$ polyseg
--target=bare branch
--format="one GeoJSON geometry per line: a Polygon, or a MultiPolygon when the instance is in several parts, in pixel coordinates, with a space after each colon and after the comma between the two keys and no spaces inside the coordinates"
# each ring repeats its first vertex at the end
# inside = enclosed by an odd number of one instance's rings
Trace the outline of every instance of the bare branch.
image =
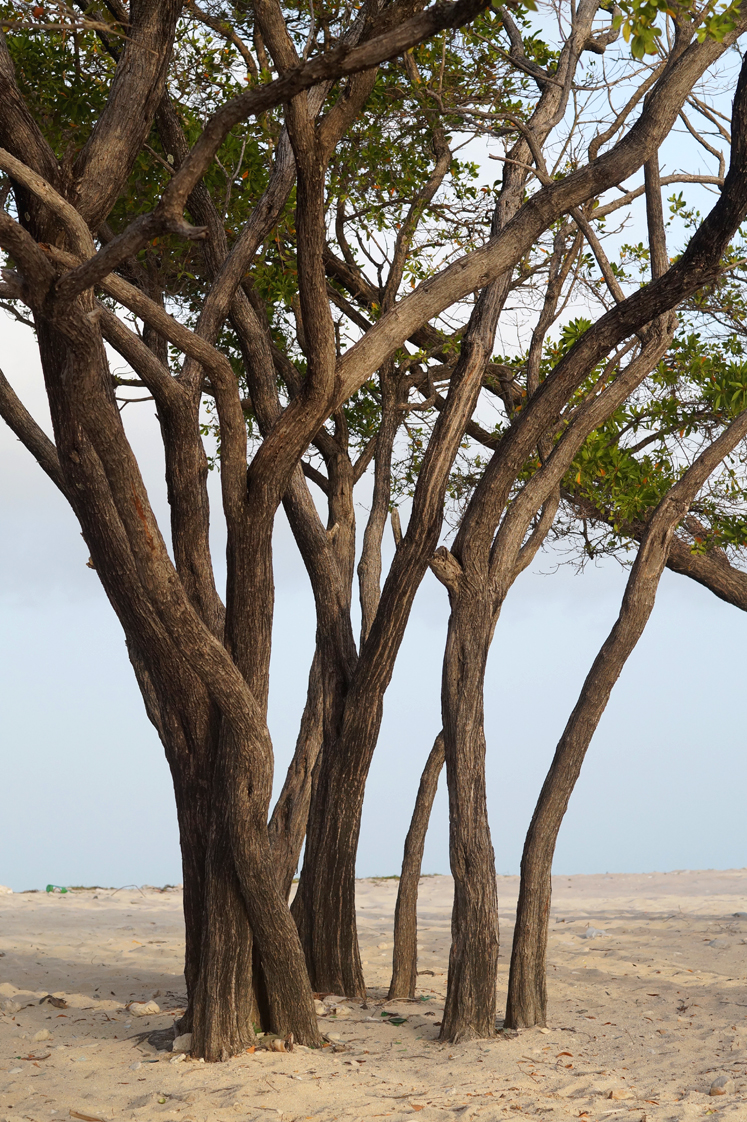
{"type": "Polygon", "coordinates": [[[55,445],[43,431],[19,399],[2,371],[0,369],[0,415],[6,423],[33,456],[52,481],[64,495],[68,496],[68,488],[61,470],[55,445]]]}

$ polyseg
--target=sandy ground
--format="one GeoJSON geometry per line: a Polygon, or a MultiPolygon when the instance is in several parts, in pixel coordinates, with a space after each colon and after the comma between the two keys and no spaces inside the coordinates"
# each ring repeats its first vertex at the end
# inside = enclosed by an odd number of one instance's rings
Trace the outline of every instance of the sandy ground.
{"type": "MultiPolygon", "coordinates": [[[[369,994],[368,1004],[338,1003],[339,1012],[320,1019],[333,1044],[322,1051],[297,1049],[291,1054],[258,1051],[215,1066],[180,1058],[142,1042],[141,1033],[169,1027],[183,1003],[181,897],[179,890],[81,890],[66,895],[0,894],[0,1120],[98,1119],[175,1120],[194,1122],[282,1119],[286,1122],[387,1118],[394,1122],[417,1115],[420,1122],[521,1117],[649,1122],[710,1117],[747,1121],[747,870],[556,878],[549,958],[550,1029],[500,1034],[493,1040],[451,1047],[436,1042],[445,993],[452,883],[449,877],[423,878],[420,905],[420,989],[417,1002],[386,1004],[396,881],[366,880],[358,884],[359,925],[369,994]],[[154,997],[162,1012],[151,1017],[132,1017],[124,1004],[154,997]],[[710,1084],[724,1074],[732,1082],[724,1095],[709,1096],[710,1084]],[[39,1002],[46,993],[65,999],[67,1009],[39,1002]],[[585,939],[589,925],[607,933],[585,939]]],[[[499,1010],[503,1009],[517,879],[499,878],[502,923],[499,1010]]]]}

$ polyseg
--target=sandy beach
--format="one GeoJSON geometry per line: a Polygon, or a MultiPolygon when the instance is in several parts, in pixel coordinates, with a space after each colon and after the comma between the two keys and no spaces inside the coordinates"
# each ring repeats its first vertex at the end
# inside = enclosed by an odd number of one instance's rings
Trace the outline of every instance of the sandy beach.
{"type": "MultiPolygon", "coordinates": [[[[418,1001],[385,1003],[391,967],[392,922],[397,881],[358,881],[359,931],[369,993],[367,1003],[328,1001],[330,1012],[319,1020],[330,1047],[284,1054],[260,1050],[214,1066],[155,1049],[145,1038],[153,1030],[168,1029],[183,1005],[181,892],[177,889],[78,890],[62,895],[22,893],[0,895],[0,1121],[67,1119],[173,1119],[185,1122],[282,1119],[287,1122],[388,1118],[394,1122],[417,1115],[420,1122],[521,1117],[659,1122],[702,1117],[747,1120],[747,870],[555,877],[549,960],[550,1027],[497,1035],[496,1039],[449,1047],[436,1042],[445,993],[452,883],[448,876],[421,880],[418,1001]],[[153,1000],[159,1005],[158,1015],[134,1017],[126,1004],[153,1000]],[[725,1094],[709,1095],[713,1082],[723,1077],[725,1094]],[[65,1002],[65,1007],[40,1000],[49,994],[65,1002]],[[586,938],[589,926],[605,933],[586,938]]],[[[518,878],[500,877],[501,951],[497,1008],[503,1013],[518,878]]]]}

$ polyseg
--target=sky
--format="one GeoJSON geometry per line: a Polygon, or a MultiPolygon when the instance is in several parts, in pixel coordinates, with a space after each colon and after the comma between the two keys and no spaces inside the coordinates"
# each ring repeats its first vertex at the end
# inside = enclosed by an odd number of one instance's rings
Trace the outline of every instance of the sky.
{"type": "MultiPolygon", "coordinates": [[[[0,421],[0,809],[0,882],[17,890],[55,884],[174,884],[182,880],[171,778],[157,736],[145,715],[117,621],[103,593],[70,509],[25,450],[0,421]]],[[[744,803],[747,775],[742,713],[747,617],[687,579],[665,572],[653,616],[613,693],[592,744],[560,833],[554,870],[562,874],[747,867],[744,803]]],[[[551,553],[541,553],[513,587],[498,623],[486,678],[489,802],[497,871],[516,874],[529,819],[552,755],[596,652],[616,619],[627,573],[611,560],[578,574],[551,553]]],[[[396,874],[422,767],[440,725],[440,676],[448,613],[446,592],[429,572],[418,594],[390,689],[365,799],[358,865],[359,876],[396,874]]],[[[280,785],[295,744],[314,641],[314,610],[308,579],[281,511],[275,537],[276,606],[269,719],[276,755],[276,790],[280,785]]],[[[0,313],[0,366],[39,422],[51,432],[34,344],[29,334],[0,313]]],[[[150,406],[130,406],[123,416],[163,528],[167,522],[160,435],[150,406]]],[[[424,873],[449,872],[445,780],[442,776],[426,844],[424,873]]],[[[662,174],[682,169],[714,172],[683,130],[675,131],[661,152],[662,174]]],[[[612,234],[608,247],[644,237],[643,202],[625,229],[612,234]]],[[[501,167],[472,145],[461,154],[480,163],[479,183],[493,183],[501,167]]],[[[527,331],[519,311],[496,343],[510,353],[527,331]]],[[[719,66],[726,76],[707,95],[729,89],[739,58],[733,51],[719,66]]],[[[714,201],[706,192],[687,187],[687,201],[707,211],[714,201]]],[[[214,559],[220,576],[223,551],[218,515],[214,520],[214,559]]],[[[676,223],[669,229],[670,253],[678,250],[685,232],[676,223]]],[[[218,479],[211,478],[214,511],[219,512],[218,479]]]]}
{"type": "MultiPolygon", "coordinates": [[[[0,883],[17,890],[79,884],[180,884],[181,874],[173,795],[161,745],[145,715],[119,626],[93,571],[86,567],[87,551],[67,504],[9,431],[0,423],[0,746],[3,780],[0,797],[0,883]]],[[[747,866],[744,809],[747,768],[743,728],[744,658],[747,618],[686,578],[665,573],[652,619],[613,694],[592,745],[560,834],[554,871],[565,874],[747,866]]],[[[577,574],[551,554],[542,554],[514,586],[497,627],[486,680],[486,717],[491,825],[498,873],[517,873],[526,827],[552,754],[594,656],[615,620],[627,573],[612,561],[577,574]]],[[[385,706],[384,722],[366,793],[358,866],[359,876],[396,874],[422,767],[438,729],[441,658],[448,619],[445,589],[428,573],[418,595],[385,706]]],[[[276,602],[270,712],[279,786],[294,746],[313,646],[314,616],[309,583],[282,514],[275,539],[276,602]]],[[[35,349],[21,328],[5,318],[0,323],[0,366],[41,424],[48,424],[35,349]]],[[[159,515],[165,512],[163,469],[156,423],[148,406],[128,406],[123,416],[159,515]]],[[[442,778],[428,835],[423,872],[448,873],[448,811],[442,778]]],[[[216,528],[215,563],[221,565],[221,538],[216,528]]]]}

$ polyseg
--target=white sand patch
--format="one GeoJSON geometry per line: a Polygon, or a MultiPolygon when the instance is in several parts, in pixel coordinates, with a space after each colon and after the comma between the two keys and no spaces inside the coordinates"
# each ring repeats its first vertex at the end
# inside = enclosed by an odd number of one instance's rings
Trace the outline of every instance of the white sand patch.
{"type": "MultiPolygon", "coordinates": [[[[139,1043],[143,1032],[169,1028],[183,1004],[181,893],[77,891],[62,895],[0,894],[0,1122],[78,1118],[227,1122],[369,1120],[442,1122],[531,1117],[549,1122],[582,1118],[590,1122],[679,1122],[708,1117],[745,1122],[747,1113],[747,870],[555,878],[549,954],[550,1027],[454,1047],[436,1042],[446,986],[452,882],[448,877],[423,878],[419,902],[419,1001],[387,1003],[396,881],[369,880],[358,882],[359,933],[370,997],[365,1005],[333,995],[319,1024],[334,1045],[321,1051],[254,1052],[220,1065],[208,1065],[139,1043]],[[161,1012],[134,1018],[127,1004],[156,1002],[161,1012]],[[39,1000],[49,994],[65,1003],[65,1007],[39,1000]],[[708,1094],[715,1082],[725,1094],[708,1094]]],[[[497,1008],[504,1006],[517,878],[498,878],[502,926],[497,1008]]]]}

